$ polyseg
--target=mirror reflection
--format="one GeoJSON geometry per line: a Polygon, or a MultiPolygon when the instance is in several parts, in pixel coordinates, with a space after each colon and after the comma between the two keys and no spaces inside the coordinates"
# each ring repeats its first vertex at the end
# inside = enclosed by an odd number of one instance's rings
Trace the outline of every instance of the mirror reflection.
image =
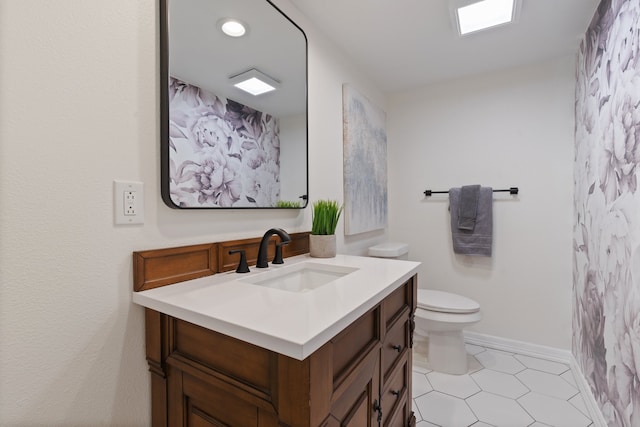
{"type": "Polygon", "coordinates": [[[160,0],[161,25],[162,135],[162,196],[166,204],[174,208],[303,208],[307,202],[307,67],[306,38],[303,31],[267,0],[160,0]],[[223,24],[229,20],[245,29],[242,35],[223,33],[223,24]],[[267,84],[265,92],[256,94],[251,87],[244,87],[248,82],[267,84]]]}

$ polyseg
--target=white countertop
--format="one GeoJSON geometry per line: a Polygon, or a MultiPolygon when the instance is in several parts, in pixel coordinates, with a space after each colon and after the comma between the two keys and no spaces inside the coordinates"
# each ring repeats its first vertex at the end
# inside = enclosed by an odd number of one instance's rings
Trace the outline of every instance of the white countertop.
{"type": "Polygon", "coordinates": [[[140,292],[133,292],[133,302],[148,308],[297,359],[303,360],[400,286],[415,274],[420,263],[411,261],[343,255],[338,255],[334,258],[310,258],[308,254],[284,259],[286,263],[261,269],[250,266],[252,272],[244,274],[228,272],[140,292]],[[297,293],[241,282],[246,278],[289,266],[304,261],[357,268],[357,270],[311,291],[297,293]]]}

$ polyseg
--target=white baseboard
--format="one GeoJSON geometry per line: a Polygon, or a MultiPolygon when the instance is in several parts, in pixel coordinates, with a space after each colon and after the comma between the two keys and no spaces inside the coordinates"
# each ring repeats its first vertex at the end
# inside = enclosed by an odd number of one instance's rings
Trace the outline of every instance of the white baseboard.
{"type": "Polygon", "coordinates": [[[464,334],[466,343],[514,353],[569,365],[576,383],[584,399],[585,405],[593,422],[595,427],[608,427],[581,369],[571,351],[528,343],[520,341],[508,339],[467,331],[464,334]]]}
{"type": "Polygon", "coordinates": [[[594,397],[590,387],[587,382],[585,377],[574,356],[572,354],[570,366],[574,377],[582,395],[595,427],[608,427],[594,397]]]}
{"type": "Polygon", "coordinates": [[[573,356],[570,351],[523,342],[489,335],[481,334],[475,332],[465,331],[464,336],[467,343],[504,351],[511,352],[561,363],[570,364],[573,356]]]}

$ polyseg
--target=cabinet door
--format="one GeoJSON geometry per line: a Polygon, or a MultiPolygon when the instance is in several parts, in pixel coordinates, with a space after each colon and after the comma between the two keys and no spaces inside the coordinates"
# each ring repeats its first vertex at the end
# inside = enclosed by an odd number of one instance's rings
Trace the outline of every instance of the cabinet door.
{"type": "Polygon", "coordinates": [[[351,373],[334,393],[332,399],[332,404],[327,426],[339,426],[362,427],[378,426],[378,412],[374,408],[374,402],[378,403],[380,390],[379,376],[380,364],[379,348],[369,353],[369,354],[351,373]]]}
{"type": "Polygon", "coordinates": [[[199,427],[216,426],[277,427],[277,417],[273,411],[268,411],[252,403],[235,396],[227,390],[222,390],[211,384],[185,373],[178,372],[172,380],[175,386],[173,391],[175,403],[169,407],[169,426],[199,427]]]}

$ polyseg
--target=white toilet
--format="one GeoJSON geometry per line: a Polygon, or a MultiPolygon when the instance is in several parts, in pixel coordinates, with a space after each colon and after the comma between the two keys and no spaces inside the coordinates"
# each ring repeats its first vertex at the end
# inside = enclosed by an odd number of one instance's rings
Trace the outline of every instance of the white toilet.
{"type": "Polygon", "coordinates": [[[380,244],[370,247],[368,252],[369,256],[374,257],[384,258],[403,259],[408,259],[408,244],[404,243],[389,242],[380,244]]]}
{"type": "MultiPolygon", "coordinates": [[[[418,298],[415,316],[415,324],[414,341],[419,343],[427,340],[426,367],[435,371],[452,374],[466,374],[468,370],[467,355],[464,342],[463,329],[476,323],[481,320],[480,305],[475,301],[459,295],[441,291],[422,289],[418,289],[418,298]]],[[[416,357],[416,362],[420,362],[420,357],[416,357]]]]}
{"type": "MultiPolygon", "coordinates": [[[[418,289],[415,323],[413,359],[415,364],[439,372],[459,375],[467,373],[468,369],[467,355],[464,342],[463,329],[481,321],[480,305],[474,300],[455,294],[436,290],[418,289]]],[[[369,255],[386,258],[407,259],[408,245],[401,243],[384,243],[369,248],[369,255]]]]}

